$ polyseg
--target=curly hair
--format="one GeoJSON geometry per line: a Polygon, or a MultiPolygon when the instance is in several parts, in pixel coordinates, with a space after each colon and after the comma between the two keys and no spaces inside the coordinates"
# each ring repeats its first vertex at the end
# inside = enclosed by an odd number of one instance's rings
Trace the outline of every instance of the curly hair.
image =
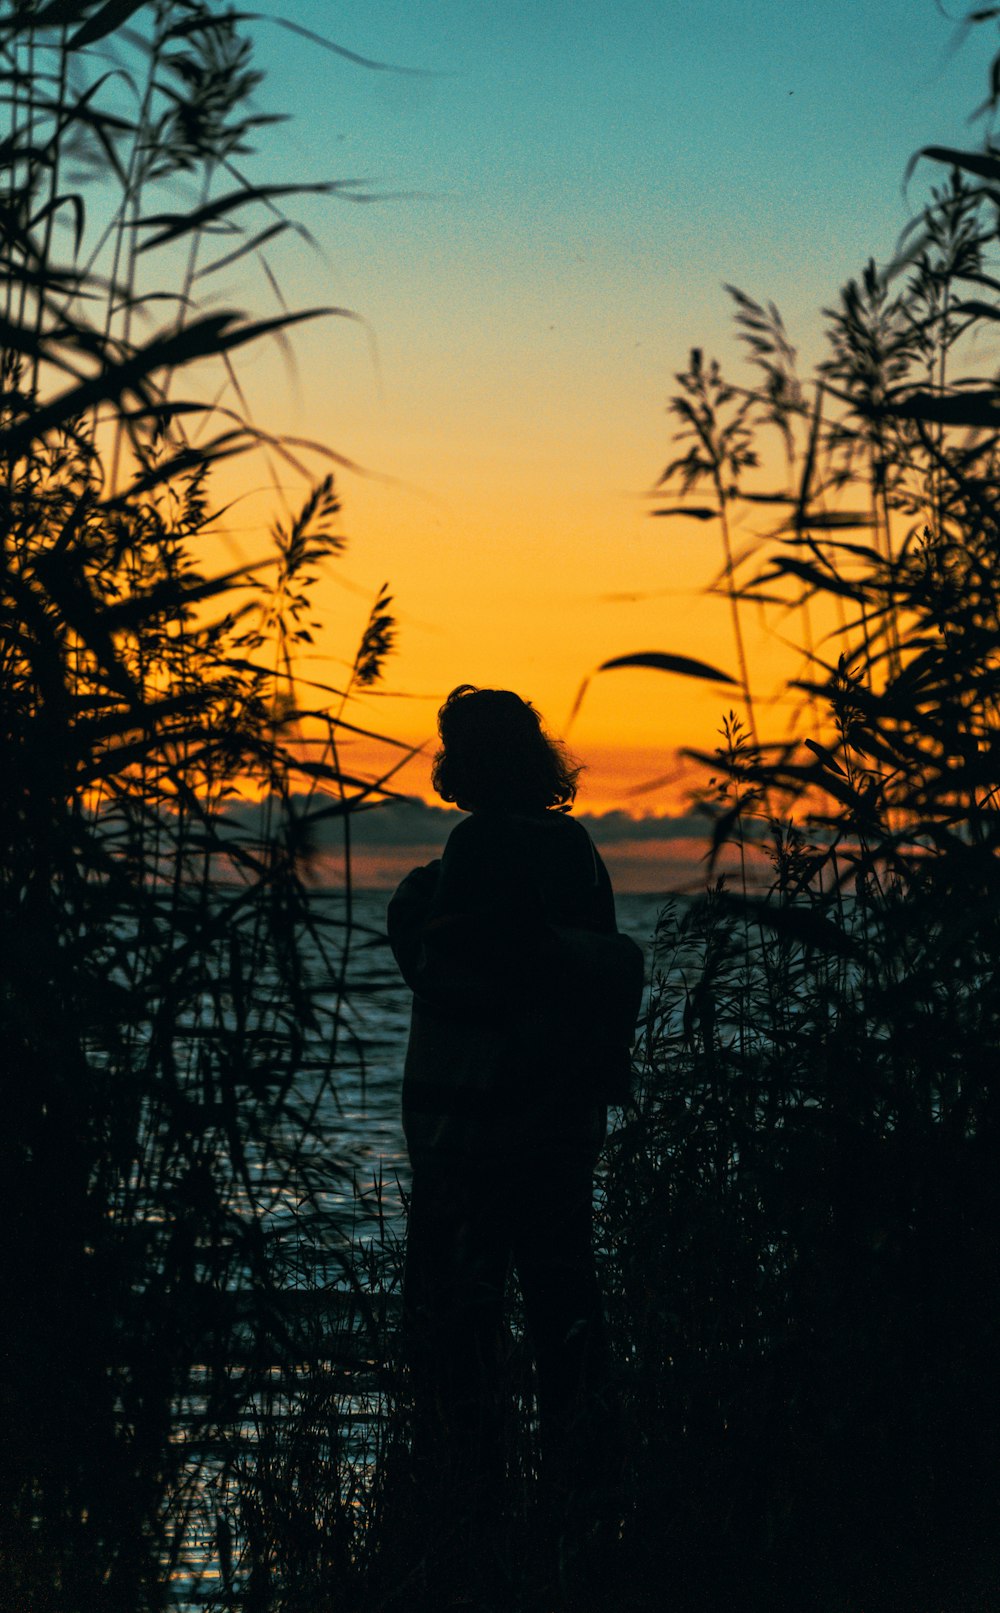
{"type": "Polygon", "coordinates": [[[580,766],[543,729],[540,716],[531,704],[509,690],[483,689],[465,683],[452,690],[437,715],[441,747],[435,757],[432,774],[433,787],[442,798],[468,811],[487,808],[567,810],[575,797],[580,766]]]}

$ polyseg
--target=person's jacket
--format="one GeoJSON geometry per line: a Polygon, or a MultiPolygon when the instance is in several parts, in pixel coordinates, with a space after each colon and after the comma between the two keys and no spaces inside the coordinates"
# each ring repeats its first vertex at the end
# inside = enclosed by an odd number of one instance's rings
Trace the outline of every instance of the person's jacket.
{"type": "Polygon", "coordinates": [[[603,862],[583,826],[562,812],[475,812],[452,831],[441,859],[408,875],[389,904],[389,941],[414,998],[403,1088],[403,1121],[411,1158],[558,1150],[597,1152],[606,1126],[606,1105],[627,1098],[630,1047],[642,989],[642,952],[617,931],[612,890],[603,862]]]}

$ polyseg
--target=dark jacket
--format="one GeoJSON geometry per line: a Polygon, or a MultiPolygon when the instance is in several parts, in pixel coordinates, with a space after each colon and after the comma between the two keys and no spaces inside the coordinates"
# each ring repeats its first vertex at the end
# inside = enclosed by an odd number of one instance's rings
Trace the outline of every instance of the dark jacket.
{"type": "Polygon", "coordinates": [[[389,904],[388,937],[414,1000],[403,1087],[403,1122],[411,1159],[472,1158],[543,1151],[596,1155],[606,1130],[606,1104],[627,1096],[629,1050],[642,987],[642,958],[638,948],[617,933],[613,893],[602,861],[584,827],[566,814],[492,811],[473,814],[455,826],[440,860],[409,874],[389,904]]]}

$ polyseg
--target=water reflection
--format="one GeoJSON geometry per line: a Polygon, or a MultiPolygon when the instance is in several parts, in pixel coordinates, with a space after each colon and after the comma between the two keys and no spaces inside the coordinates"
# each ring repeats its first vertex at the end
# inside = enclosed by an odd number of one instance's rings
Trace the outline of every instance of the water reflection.
{"type": "MultiPolygon", "coordinates": [[[[386,899],[380,892],[355,897],[360,930],[352,950],[341,1058],[334,1087],[316,1094],[320,1129],[336,1140],[336,1158],[325,1156],[318,1142],[293,1174],[275,1174],[275,1164],[251,1166],[245,1187],[234,1196],[233,1210],[254,1216],[280,1255],[284,1281],[278,1303],[289,1348],[283,1360],[262,1360],[251,1322],[261,1296],[244,1301],[236,1291],[223,1297],[237,1313],[229,1362],[203,1364],[175,1404],[175,1440],[185,1451],[174,1489],[172,1547],[163,1565],[175,1607],[236,1606],[244,1593],[249,1564],[268,1560],[270,1534],[299,1524],[305,1534],[362,1528],[387,1412],[402,1388],[394,1354],[409,1172],[399,1113],[399,1088],[409,1023],[409,998],[381,932],[386,899]],[[206,1386],[226,1372],[231,1421],[206,1427],[206,1386]]],[[[637,939],[647,943],[660,905],[656,897],[620,897],[619,924],[637,939]]]]}

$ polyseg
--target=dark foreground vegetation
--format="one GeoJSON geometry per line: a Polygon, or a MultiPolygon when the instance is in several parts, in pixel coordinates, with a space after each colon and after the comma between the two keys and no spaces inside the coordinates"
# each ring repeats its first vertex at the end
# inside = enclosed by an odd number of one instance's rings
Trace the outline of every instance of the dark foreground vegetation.
{"type": "MultiPolygon", "coordinates": [[[[626,1563],[646,1593],[659,1584],[665,1606],[961,1612],[1000,1605],[1000,1283],[1000,728],[1000,398],[993,369],[1000,153],[929,148],[914,166],[942,176],[887,272],[870,264],[827,314],[827,355],[810,382],[801,381],[777,310],[732,292],[752,382],[732,385],[696,350],[673,398],[677,450],[662,479],[664,520],[690,509],[720,530],[743,715],[726,720],[721,750],[703,759],[716,776],[711,862],[735,846],[741,875],[717,882],[692,910],[663,914],[635,1110],[611,1141],[606,1218],[608,1273],[633,1439],[626,1563]],[[763,603],[803,647],[787,736],[776,741],[754,703],[740,614],[763,603]],[[766,899],[748,894],[750,868],[770,881],[766,899]],[[785,463],[780,485],[763,480],[761,464],[785,463]]],[[[1000,58],[992,70],[989,111],[997,110],[1000,58]]]]}
{"type": "MultiPolygon", "coordinates": [[[[416,1609],[471,1604],[479,1577],[498,1608],[600,1607],[898,1613],[984,1613],[1000,1605],[999,1247],[1000,789],[1000,393],[993,377],[1000,153],[930,150],[942,180],[889,274],[869,268],[829,315],[828,359],[806,383],[776,313],[737,293],[735,313],[756,378],[736,386],[695,352],[673,405],[681,434],[662,514],[691,509],[721,528],[741,705],[715,757],[713,855],[730,843],[771,881],[765,900],[734,878],[662,917],[632,1104],[607,1149],[600,1237],[626,1454],[599,1528],[561,1531],[536,1515],[530,1380],[511,1302],[509,1506],[463,1576],[451,1517],[421,1521],[407,1461],[406,1388],[392,1329],[398,1249],[346,1255],[327,1205],[337,1159],[335,1107],[322,1101],[351,1025],[344,988],[351,906],[322,925],[301,874],[318,814],[349,818],[379,793],[337,764],[348,684],[308,712],[294,662],[315,568],[343,545],[329,478],[275,523],[273,553],[221,575],[207,567],[213,462],[243,451],[291,452],[257,432],[242,407],[231,355],[271,324],[199,309],[201,290],[286,229],[278,196],[244,176],[254,72],[237,23],[202,0],[143,5],[54,2],[0,10],[0,80],[4,84],[2,523],[3,766],[0,773],[3,1101],[0,1159],[4,1348],[0,1358],[0,1605],[20,1613],[154,1609],[176,1596],[228,1610],[416,1609]],[[805,659],[789,738],[765,732],[740,637],[741,611],[756,598],[798,623],[805,659]],[[785,449],[786,481],[766,486],[756,463],[774,433],[785,449]],[[234,793],[264,800],[253,836],[226,817],[234,793]],[[177,396],[200,359],[219,362],[231,386],[220,403],[203,373],[177,396]]],[[[353,683],[375,676],[392,627],[381,598],[354,662],[353,683]]],[[[686,670],[668,651],[646,663],[686,670]]]]}
{"type": "MultiPolygon", "coordinates": [[[[247,343],[273,342],[315,311],[253,319],[217,300],[288,231],[285,188],[252,181],[256,73],[248,40],[228,8],[203,1],[18,3],[0,6],[2,351],[0,414],[1,659],[0,931],[2,935],[0,1203],[3,1346],[0,1352],[0,1605],[14,1613],[132,1612],[164,1603],[192,1551],[229,1597],[239,1561],[260,1560],[241,1592],[264,1607],[274,1532],[291,1547],[292,1523],[268,1500],[269,1448],[254,1432],[294,1390],[315,1321],[290,1306],[289,1289],[328,1281],[346,1257],[328,1212],[341,1167],[330,1126],[332,1070],[352,1030],[343,981],[351,930],[350,902],[316,909],[302,880],[314,824],[360,810],[381,792],[339,765],[350,691],[376,677],[393,629],[383,591],[340,689],[314,689],[297,677],[296,650],[310,634],[309,586],[344,545],[328,453],[271,439],[251,420],[235,366],[247,343]],[[244,455],[243,487],[275,477],[273,527],[266,550],[224,547],[214,471],[244,455]],[[240,795],[260,802],[256,819],[230,812],[240,795]],[[300,484],[290,508],[276,489],[300,484]]],[[[351,1500],[334,1481],[324,1487],[323,1540],[336,1560],[351,1500]]],[[[296,1404],[300,1416],[316,1400],[311,1382],[296,1404]]],[[[305,187],[352,196],[334,183],[305,187]]]]}

